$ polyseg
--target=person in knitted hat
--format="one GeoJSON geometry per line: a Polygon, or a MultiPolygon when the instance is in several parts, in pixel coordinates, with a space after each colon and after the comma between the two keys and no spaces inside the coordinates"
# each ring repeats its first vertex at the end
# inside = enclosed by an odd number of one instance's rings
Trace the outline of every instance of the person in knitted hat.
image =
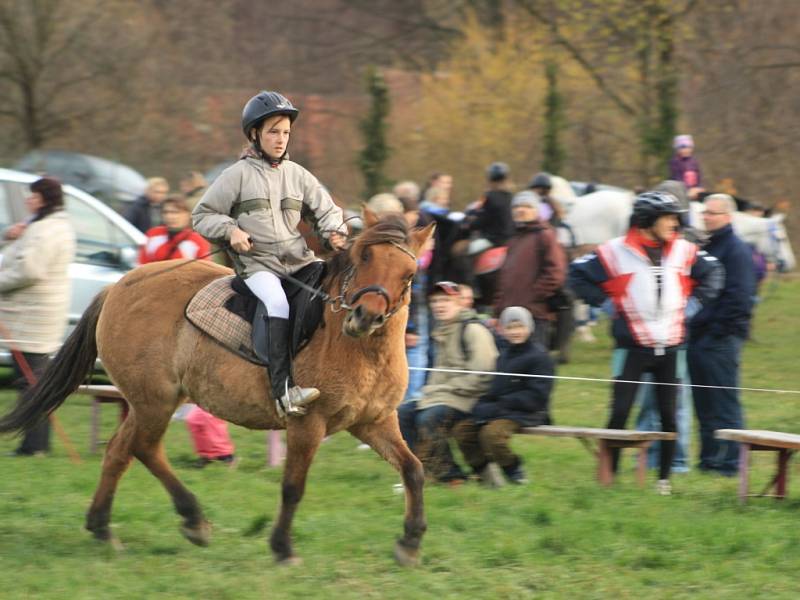
{"type": "Polygon", "coordinates": [[[522,467],[522,459],[510,449],[511,437],[522,428],[550,424],[549,404],[553,386],[554,362],[545,348],[533,340],[534,320],[529,310],[519,305],[503,309],[499,319],[503,339],[500,345],[496,371],[515,375],[495,375],[488,390],[475,406],[469,419],[456,425],[454,435],[465,458],[473,470],[489,486],[498,487],[504,480],[495,473],[491,463],[497,464],[510,482],[516,484],[526,483],[527,479],[522,467]],[[542,375],[546,377],[520,377],[519,374],[542,375]]]}
{"type": "Polygon", "coordinates": [[[674,154],[669,163],[669,168],[670,174],[669,179],[682,182],[689,191],[689,197],[694,199],[699,191],[702,187],[700,166],[698,161],[694,154],[694,142],[692,136],[687,134],[675,136],[673,143],[674,154]]]}
{"type": "Polygon", "coordinates": [[[542,205],[540,196],[530,189],[516,194],[511,203],[512,216],[515,224],[515,235],[509,240],[507,255],[499,273],[494,311],[497,316],[508,306],[522,306],[529,310],[536,324],[533,337],[545,347],[549,345],[551,331],[557,315],[548,305],[547,299],[563,286],[566,278],[567,264],[566,254],[558,242],[554,228],[540,217],[539,210],[542,205]]]}

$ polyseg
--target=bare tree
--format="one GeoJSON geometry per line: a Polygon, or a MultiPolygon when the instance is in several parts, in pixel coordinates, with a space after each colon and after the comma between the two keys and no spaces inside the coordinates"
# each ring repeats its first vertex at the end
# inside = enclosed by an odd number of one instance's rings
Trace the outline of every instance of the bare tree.
{"type": "Polygon", "coordinates": [[[91,2],[75,0],[1,0],[0,8],[0,95],[4,100],[0,115],[5,141],[16,149],[38,148],[48,139],[65,139],[78,125],[83,126],[99,115],[117,110],[131,99],[131,86],[146,43],[146,37],[136,30],[136,3],[119,0],[107,0],[91,2]]]}

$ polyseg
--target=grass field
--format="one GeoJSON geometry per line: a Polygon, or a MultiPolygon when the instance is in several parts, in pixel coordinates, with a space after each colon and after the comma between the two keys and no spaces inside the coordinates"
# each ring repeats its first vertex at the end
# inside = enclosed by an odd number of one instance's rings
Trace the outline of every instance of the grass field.
{"type": "MultiPolygon", "coordinates": [[[[0,598],[167,598],[218,599],[273,598],[797,598],[800,593],[800,490],[796,487],[785,502],[755,498],[744,508],[736,502],[736,481],[693,473],[675,476],[673,497],[657,497],[651,485],[641,490],[635,484],[630,457],[616,486],[601,490],[593,480],[594,461],[574,439],[518,438],[514,445],[526,458],[531,485],[490,491],[471,483],[456,489],[434,486],[425,488],[429,530],[424,542],[422,567],[411,570],[396,567],[391,556],[393,542],[402,530],[403,499],[391,491],[398,478],[374,453],[356,450],[357,441],[342,433],[324,443],[312,468],[306,495],[295,522],[296,551],[305,559],[302,567],[282,568],[274,566],[265,541],[279,498],[280,471],[264,468],[264,433],[232,428],[241,464],[235,472],[216,465],[201,471],[189,467],[192,456],[184,423],[172,423],[168,435],[168,450],[181,478],[199,498],[215,528],[210,548],[197,548],[184,541],[178,531],[179,520],[160,484],[136,463],[122,481],[114,504],[114,530],[127,549],[119,554],[95,542],[81,526],[99,474],[100,458],[87,453],[90,410],[87,400],[74,397],[59,410],[58,416],[83,457],[83,464],[72,465],[58,440],[51,458],[5,458],[16,440],[0,438],[0,598]]],[[[759,308],[753,342],[746,346],[743,362],[744,386],[800,389],[800,310],[800,279],[782,282],[759,308]]],[[[600,426],[606,419],[608,384],[560,382],[554,398],[554,416],[558,424],[600,426]]],[[[748,427],[800,432],[800,396],[763,393],[744,394],[748,427]]],[[[563,368],[560,374],[607,377],[611,344],[603,331],[597,345],[576,343],[574,363],[563,368]]],[[[771,474],[773,455],[755,458],[752,489],[761,488],[771,474]]],[[[104,432],[107,437],[114,426],[114,409],[104,408],[104,432]]],[[[0,411],[9,410],[14,396],[7,388],[0,392],[0,411]]]]}

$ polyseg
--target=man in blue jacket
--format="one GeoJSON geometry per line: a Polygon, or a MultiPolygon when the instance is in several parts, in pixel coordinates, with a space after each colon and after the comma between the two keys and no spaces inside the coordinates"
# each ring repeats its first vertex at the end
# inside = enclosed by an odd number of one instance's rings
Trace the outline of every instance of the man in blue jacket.
{"type": "Polygon", "coordinates": [[[750,247],[734,234],[731,222],[736,206],[734,199],[725,194],[714,194],[705,199],[704,221],[711,238],[705,248],[709,255],[716,257],[724,267],[726,274],[722,291],[717,298],[696,314],[690,323],[690,333],[687,357],[692,384],[717,387],[697,387],[693,389],[694,405],[699,424],[701,442],[699,468],[707,472],[716,472],[728,476],[736,475],[738,468],[738,443],[714,439],[715,429],[741,429],[744,425],[738,390],[718,388],[739,386],[739,367],[741,347],[748,334],[756,289],[755,270],[750,247]]]}

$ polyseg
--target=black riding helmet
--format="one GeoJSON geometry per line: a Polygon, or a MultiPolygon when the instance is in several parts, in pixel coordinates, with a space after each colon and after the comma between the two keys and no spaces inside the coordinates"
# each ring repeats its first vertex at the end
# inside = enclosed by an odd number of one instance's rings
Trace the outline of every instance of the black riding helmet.
{"type": "Polygon", "coordinates": [[[270,91],[261,91],[247,102],[243,110],[242,119],[242,129],[249,142],[252,141],[250,135],[253,128],[266,118],[275,115],[287,115],[292,123],[297,117],[299,112],[288,99],[278,92],[270,91]]]}
{"type": "Polygon", "coordinates": [[[509,166],[505,163],[501,162],[493,162],[487,169],[487,177],[488,181],[493,182],[501,181],[505,179],[509,176],[510,170],[509,166]]]}
{"type": "Polygon", "coordinates": [[[539,187],[549,189],[552,187],[551,175],[545,172],[540,172],[534,176],[528,185],[528,189],[534,189],[539,187]]]}
{"type": "Polygon", "coordinates": [[[681,205],[677,198],[671,194],[659,191],[648,191],[637,196],[634,202],[631,223],[634,226],[644,229],[651,227],[659,217],[666,215],[673,214],[679,216],[687,212],[681,205]]]}

